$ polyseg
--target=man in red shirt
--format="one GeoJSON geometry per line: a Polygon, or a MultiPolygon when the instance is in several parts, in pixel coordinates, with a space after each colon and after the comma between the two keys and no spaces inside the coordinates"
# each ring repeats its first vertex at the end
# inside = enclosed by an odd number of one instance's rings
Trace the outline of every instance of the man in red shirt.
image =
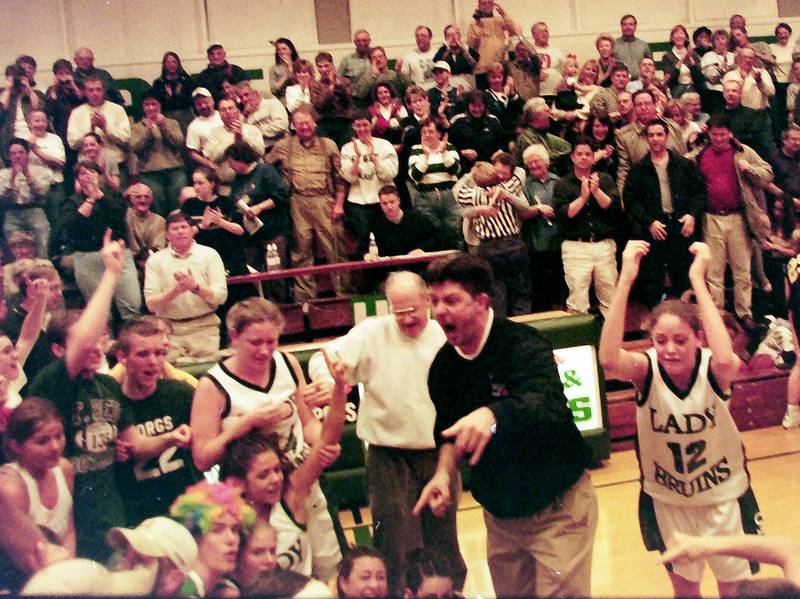
{"type": "Polygon", "coordinates": [[[760,245],[769,233],[769,219],[756,201],[756,193],[772,180],[772,169],[753,149],[740,143],[733,137],[729,117],[719,114],[712,117],[709,123],[710,144],[703,148],[696,157],[697,164],[705,180],[707,188],[707,207],[704,227],[705,239],[711,250],[712,261],[707,274],[708,283],[715,303],[721,310],[724,306],[724,278],[726,265],[730,263],[734,285],[734,305],[736,314],[745,329],[754,330],[756,325],[752,317],[752,289],[751,270],[752,248],[751,237],[756,239],[760,245]]]}

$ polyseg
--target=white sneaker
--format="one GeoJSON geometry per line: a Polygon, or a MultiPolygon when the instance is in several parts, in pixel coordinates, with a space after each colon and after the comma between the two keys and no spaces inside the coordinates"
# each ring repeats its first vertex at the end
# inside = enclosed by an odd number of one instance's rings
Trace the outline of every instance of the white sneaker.
{"type": "Polygon", "coordinates": [[[787,429],[795,428],[800,427],[800,406],[788,404],[786,412],[782,421],[782,426],[787,429]]]}

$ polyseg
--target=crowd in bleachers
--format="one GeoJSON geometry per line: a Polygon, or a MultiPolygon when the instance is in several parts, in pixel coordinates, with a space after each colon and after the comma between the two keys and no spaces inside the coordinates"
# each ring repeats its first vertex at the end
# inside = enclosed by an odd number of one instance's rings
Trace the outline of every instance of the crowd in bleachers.
{"type": "MultiPolygon", "coordinates": [[[[346,377],[336,356],[326,357],[334,382],[324,388],[307,385],[296,359],[275,352],[283,321],[273,303],[292,302],[365,291],[363,282],[335,273],[328,284],[306,275],[285,283],[229,285],[226,278],[251,272],[446,250],[468,250],[489,262],[494,279],[492,306],[497,317],[554,309],[607,314],[617,283],[622,246],[631,238],[651,244],[630,297],[647,309],[690,290],[691,244],[704,239],[712,255],[706,278],[716,307],[731,309],[743,330],[757,332],[762,315],[793,316],[798,297],[787,299],[785,281],[796,287],[800,237],[795,224],[800,205],[800,45],[790,46],[791,26],[778,23],[773,43],[750,40],[743,16],[731,16],[729,29],[672,27],[669,48],[658,57],[636,33],[636,16],[622,16],[619,36],[599,33],[594,57],[551,45],[547,23],[524,24],[492,1],[480,0],[465,33],[450,23],[438,45],[429,26],[416,27],[414,51],[392,59],[363,29],[354,33],[354,51],[337,66],[328,51],[304,58],[287,37],[275,40],[275,62],[267,72],[271,95],[263,94],[218,43],[208,47],[208,68],[192,77],[174,51],[164,53],[161,75],[140,99],[142,118],[132,123],[117,84],[86,47],[53,64],[53,85],[39,86],[36,59],[22,55],[6,69],[6,85],[0,94],[0,193],[7,261],[3,268],[3,332],[0,341],[0,419],[8,465],[0,468],[0,529],[23,531],[2,542],[4,587],[16,591],[28,575],[64,557],[106,560],[112,551],[135,580],[127,589],[197,596],[279,588],[298,591],[314,577],[337,581],[340,595],[358,596],[354,567],[386,593],[386,566],[379,554],[363,551],[342,559],[317,478],[337,457],[346,377]],[[173,365],[216,360],[227,339],[236,353],[199,382],[173,365]],[[322,394],[331,405],[321,425],[307,407],[322,394]],[[219,465],[237,484],[202,480],[219,465]],[[65,311],[62,287],[74,285],[81,296],[65,311]],[[304,576],[297,581],[274,574],[276,565],[304,576]],[[261,403],[281,383],[282,400],[261,403]],[[113,347],[105,328],[115,321],[113,347]],[[184,527],[171,528],[168,513],[184,527]],[[258,430],[277,433],[265,441],[258,430]]],[[[405,581],[415,594],[425,578],[442,578],[423,553],[408,560],[405,581]]],[[[783,425],[800,427],[800,407],[791,404],[783,425]]]]}

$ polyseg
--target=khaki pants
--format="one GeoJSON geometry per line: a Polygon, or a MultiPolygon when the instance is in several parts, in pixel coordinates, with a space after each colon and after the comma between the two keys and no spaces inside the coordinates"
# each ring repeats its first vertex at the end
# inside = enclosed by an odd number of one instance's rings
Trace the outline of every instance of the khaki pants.
{"type": "Polygon", "coordinates": [[[220,347],[220,319],[214,312],[199,318],[183,321],[168,320],[172,328],[172,333],[169,337],[171,349],[167,360],[172,363],[179,362],[184,363],[189,362],[212,361],[217,360],[220,347]]]}
{"type": "Polygon", "coordinates": [[[731,266],[734,286],[734,304],[736,315],[740,318],[752,316],[751,241],[748,235],[743,214],[736,213],[723,216],[706,214],[704,225],[705,241],[710,248],[711,259],[706,276],[712,298],[715,304],[720,310],[724,309],[725,275],[726,264],[731,266]]]}
{"type": "MultiPolygon", "coordinates": [[[[325,196],[310,197],[293,194],[291,198],[290,212],[294,231],[294,243],[291,253],[292,267],[301,267],[312,266],[314,262],[313,244],[315,235],[329,263],[333,264],[347,259],[343,245],[341,224],[332,222],[331,215],[332,198],[325,196]]],[[[315,298],[317,294],[316,285],[312,276],[303,276],[295,278],[295,298],[300,301],[315,298]]],[[[336,295],[342,295],[342,277],[338,274],[331,274],[332,284],[336,295]]]]}
{"type": "Polygon", "coordinates": [[[588,473],[584,475],[557,501],[534,516],[515,519],[499,519],[484,511],[487,534],[488,565],[497,597],[588,597],[591,593],[591,573],[592,553],[598,514],[597,498],[588,473]]]}
{"type": "Polygon", "coordinates": [[[596,295],[600,305],[601,313],[605,316],[609,308],[615,292],[617,279],[616,258],[616,243],[611,239],[592,242],[586,242],[566,240],[562,243],[562,256],[565,278],[569,291],[567,302],[567,308],[582,313],[587,313],[589,309],[589,290],[593,280],[596,295]]]}

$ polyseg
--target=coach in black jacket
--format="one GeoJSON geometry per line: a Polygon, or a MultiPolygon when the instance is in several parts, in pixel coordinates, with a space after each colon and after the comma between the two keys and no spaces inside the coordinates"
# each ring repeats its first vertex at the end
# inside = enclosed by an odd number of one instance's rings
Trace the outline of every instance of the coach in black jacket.
{"type": "Polygon", "coordinates": [[[688,272],[693,256],[687,251],[691,243],[699,239],[706,202],[706,189],[704,180],[693,162],[666,148],[667,127],[662,120],[653,120],[646,129],[649,154],[631,168],[623,192],[623,201],[630,223],[632,238],[650,242],[650,252],[644,257],[636,291],[639,300],[649,307],[656,305],[664,294],[665,273],[669,273],[671,284],[670,295],[678,296],[689,288],[688,272]]]}

